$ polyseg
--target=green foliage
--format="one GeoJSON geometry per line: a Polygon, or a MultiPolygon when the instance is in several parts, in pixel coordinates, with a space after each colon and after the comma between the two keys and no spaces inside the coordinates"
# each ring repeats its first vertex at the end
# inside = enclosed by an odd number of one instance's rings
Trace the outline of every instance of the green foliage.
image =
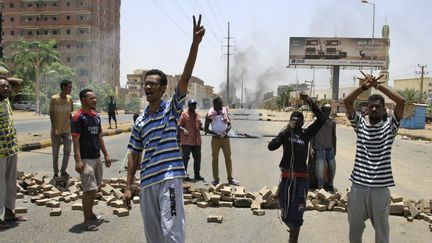
{"type": "Polygon", "coordinates": [[[133,98],[130,98],[129,103],[126,104],[124,110],[125,108],[125,113],[130,113],[128,114],[135,113],[140,113],[140,99],[135,97],[131,97],[133,98]]]}
{"type": "Polygon", "coordinates": [[[294,91],[292,87],[287,87],[283,90],[285,91],[280,95],[276,97],[276,104],[279,109],[283,109],[285,107],[289,105],[290,97],[290,92],[294,91]]]}
{"type": "Polygon", "coordinates": [[[406,101],[406,103],[416,103],[414,102],[424,103],[427,97],[425,91],[422,95],[420,92],[421,91],[411,88],[407,88],[403,90],[398,90],[398,93],[404,97],[406,101]]]}
{"type": "Polygon", "coordinates": [[[98,83],[100,82],[89,81],[86,86],[86,88],[92,89],[97,98],[97,110],[98,112],[107,110],[107,105],[110,100],[109,98],[110,96],[114,96],[114,100],[116,100],[115,90],[112,87],[108,82],[104,82],[98,83]]]}

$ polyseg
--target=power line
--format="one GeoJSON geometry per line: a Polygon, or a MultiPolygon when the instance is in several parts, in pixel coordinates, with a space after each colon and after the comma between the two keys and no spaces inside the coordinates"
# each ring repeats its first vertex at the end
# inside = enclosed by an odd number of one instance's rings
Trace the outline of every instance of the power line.
{"type": "Polygon", "coordinates": [[[209,7],[213,17],[216,19],[217,26],[218,26],[221,33],[225,32],[224,31],[221,23],[217,15],[216,14],[212,5],[212,0],[208,0],[207,3],[209,7]]]}
{"type": "Polygon", "coordinates": [[[429,73],[424,71],[424,69],[428,66],[426,65],[422,65],[418,64],[418,68],[419,66],[421,70],[420,72],[415,72],[420,75],[421,82],[420,83],[420,95],[423,96],[423,87],[424,75],[429,73]]]}
{"type": "MultiPolygon", "coordinates": [[[[206,28],[214,37],[217,41],[219,41],[222,39],[213,31],[213,27],[212,23],[211,18],[208,18],[206,23],[208,28],[206,28]]],[[[206,15],[206,13],[197,0],[193,0],[193,1],[197,7],[198,10],[204,15],[206,15]]],[[[210,16],[209,14],[208,16],[210,16]]]]}

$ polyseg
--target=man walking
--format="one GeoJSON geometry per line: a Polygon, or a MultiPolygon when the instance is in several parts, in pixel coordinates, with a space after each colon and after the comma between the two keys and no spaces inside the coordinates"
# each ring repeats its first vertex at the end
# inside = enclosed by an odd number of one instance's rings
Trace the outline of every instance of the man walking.
{"type": "Polygon", "coordinates": [[[62,143],[63,143],[63,156],[62,165],[60,171],[62,177],[70,177],[66,170],[68,165],[69,158],[71,151],[71,129],[70,125],[71,121],[71,112],[73,112],[73,101],[70,95],[72,88],[72,82],[69,80],[62,80],[60,84],[61,92],[52,96],[51,98],[49,110],[50,111],[51,131],[51,136],[53,159],[53,164],[54,178],[58,177],[59,170],[58,166],[59,154],[59,150],[62,143]]]}
{"type": "Polygon", "coordinates": [[[110,96],[110,101],[108,103],[108,111],[109,129],[113,128],[111,126],[111,119],[113,119],[115,123],[115,127],[117,130],[117,126],[116,113],[118,116],[118,111],[116,106],[116,102],[114,101],[114,97],[112,96],[110,96]]]}
{"type": "Polygon", "coordinates": [[[17,138],[12,115],[12,111],[9,99],[10,92],[18,92],[21,82],[18,80],[9,80],[4,76],[0,76],[0,142],[1,140],[0,149],[0,218],[4,214],[4,219],[0,219],[0,228],[7,228],[11,227],[4,221],[14,221],[18,222],[28,220],[20,216],[18,217],[14,213],[15,206],[17,187],[16,189],[17,177],[17,159],[18,149],[17,138]]]}
{"type": "Polygon", "coordinates": [[[128,148],[132,150],[132,162],[128,166],[127,183],[123,197],[126,207],[131,208],[131,202],[132,197],[131,188],[140,160],[141,153],[145,151],[140,167],[141,189],[140,193],[142,218],[144,223],[144,230],[147,242],[185,242],[185,216],[184,212],[182,180],[186,175],[177,139],[177,121],[183,106],[188,84],[195,64],[199,45],[206,31],[201,24],[201,14],[198,20],[198,23],[193,16],[193,40],[183,72],[179,80],[174,94],[170,100],[166,102],[161,98],[167,88],[167,77],[162,71],[153,69],[147,72],[145,76],[144,86],[146,97],[149,104],[134,124],[128,148]]]}
{"type": "Polygon", "coordinates": [[[101,186],[103,175],[103,168],[100,156],[100,149],[103,152],[105,161],[105,167],[111,167],[111,162],[103,140],[101,125],[101,120],[99,116],[96,112],[96,96],[91,89],[84,89],[79,94],[82,105],[82,108],[73,116],[72,123],[72,135],[76,166],[75,167],[76,171],[80,174],[81,184],[83,191],[82,200],[84,219],[84,230],[91,231],[97,231],[98,228],[94,221],[98,219],[96,215],[93,212],[93,204],[94,196],[101,186]]]}
{"type": "Polygon", "coordinates": [[[379,79],[371,75],[364,75],[363,84],[348,95],[344,100],[348,118],[349,118],[357,136],[357,146],[354,167],[350,177],[352,184],[348,199],[348,206],[349,238],[351,243],[362,242],[362,236],[365,226],[365,220],[370,219],[375,230],[375,242],[389,242],[389,224],[388,219],[390,211],[390,192],[388,188],[395,185],[393,178],[391,167],[391,148],[402,118],[404,109],[404,98],[394,91],[383,85],[380,85],[379,79]],[[354,109],[353,102],[363,91],[367,90],[372,87],[383,93],[396,103],[394,113],[389,117],[387,117],[384,97],[378,94],[371,95],[368,99],[368,106],[367,111],[368,117],[364,117],[354,109]]]}
{"type": "MultiPolygon", "coordinates": [[[[187,173],[187,167],[190,157],[191,152],[194,159],[194,180],[205,180],[200,174],[201,162],[201,137],[200,130],[203,130],[202,125],[199,114],[197,112],[196,114],[197,102],[195,99],[190,99],[188,102],[188,110],[181,113],[179,121],[180,135],[181,135],[180,142],[182,151],[182,155],[184,166],[187,173]]],[[[189,175],[186,180],[190,180],[189,175]]]]}
{"type": "Polygon", "coordinates": [[[328,182],[325,186],[326,191],[334,192],[333,180],[335,176],[336,164],[335,158],[336,154],[336,123],[330,116],[331,110],[331,106],[328,104],[326,104],[320,107],[323,114],[326,119],[324,123],[316,135],[312,138],[311,143],[315,156],[315,168],[317,183],[317,188],[320,189],[324,187],[324,164],[326,163],[328,167],[329,171],[329,175],[328,182]]]}
{"type": "Polygon", "coordinates": [[[218,165],[219,159],[219,152],[221,147],[224,155],[227,174],[228,183],[231,185],[239,185],[239,181],[233,178],[232,173],[232,168],[231,151],[230,140],[227,134],[231,128],[231,124],[228,112],[228,108],[223,106],[222,100],[219,96],[213,99],[213,106],[208,112],[206,116],[205,125],[205,132],[212,135],[211,145],[212,153],[212,168],[214,181],[211,184],[215,185],[219,184],[219,169],[218,165]],[[210,131],[209,127],[210,123],[212,127],[210,131]]]}

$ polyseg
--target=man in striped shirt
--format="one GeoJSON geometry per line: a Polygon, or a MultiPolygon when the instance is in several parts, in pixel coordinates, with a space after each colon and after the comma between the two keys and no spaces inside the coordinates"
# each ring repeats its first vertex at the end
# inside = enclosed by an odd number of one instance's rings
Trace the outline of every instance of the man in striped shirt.
{"type": "Polygon", "coordinates": [[[391,148],[403,114],[405,99],[396,92],[383,85],[378,81],[380,77],[376,78],[371,75],[366,75],[362,74],[366,77],[362,79],[363,85],[357,88],[344,99],[348,117],[357,135],[357,144],[354,168],[350,177],[352,184],[348,197],[348,206],[349,238],[351,243],[362,242],[362,236],[365,226],[365,221],[369,218],[375,230],[375,242],[389,242],[389,224],[388,220],[390,209],[390,193],[388,187],[395,186],[392,174],[391,165],[391,148]],[[378,94],[371,95],[368,99],[367,119],[354,109],[353,102],[363,91],[367,90],[372,87],[383,93],[396,103],[394,114],[387,118],[384,97],[378,94]]]}
{"type": "Polygon", "coordinates": [[[167,87],[167,77],[161,70],[151,70],[146,73],[144,83],[145,94],[149,104],[135,122],[128,147],[132,152],[132,161],[128,165],[127,183],[123,197],[126,207],[131,208],[130,202],[132,197],[131,188],[136,171],[140,162],[141,153],[144,149],[144,156],[140,166],[141,190],[140,194],[141,202],[141,209],[144,225],[144,230],[147,242],[185,242],[185,221],[183,203],[182,178],[187,177],[183,164],[182,158],[177,140],[177,121],[183,107],[188,85],[196,59],[199,45],[206,31],[201,24],[201,14],[198,20],[198,23],[193,16],[193,39],[188,58],[185,65],[174,95],[167,103],[161,98],[167,87]]]}

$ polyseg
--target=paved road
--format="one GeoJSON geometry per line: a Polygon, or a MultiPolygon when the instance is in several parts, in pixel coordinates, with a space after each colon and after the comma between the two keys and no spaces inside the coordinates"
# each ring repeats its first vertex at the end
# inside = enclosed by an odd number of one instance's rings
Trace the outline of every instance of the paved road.
{"type": "MultiPolygon", "coordinates": [[[[22,134],[31,133],[36,134],[42,132],[51,130],[50,129],[50,124],[49,117],[45,116],[40,118],[29,120],[18,120],[14,121],[15,127],[17,131],[18,134],[22,134]]],[[[121,114],[117,115],[117,122],[128,122],[132,121],[132,114],[121,114]]],[[[108,124],[108,116],[107,114],[103,114],[104,115],[101,115],[103,125],[104,124],[108,124]]]]}
{"type": "MultiPolygon", "coordinates": [[[[49,209],[18,200],[18,205],[28,207],[29,211],[27,216],[30,220],[0,234],[3,242],[92,242],[96,241],[115,242],[144,242],[141,217],[138,206],[134,207],[129,217],[122,218],[112,215],[112,209],[101,204],[95,207],[95,211],[104,215],[107,222],[102,224],[98,232],[82,232],[79,227],[82,217],[81,212],[71,211],[70,204],[62,203],[63,215],[59,217],[49,217],[49,209]]],[[[187,242],[287,242],[288,234],[285,227],[278,218],[280,210],[266,210],[266,215],[261,217],[253,216],[249,209],[228,208],[214,208],[200,209],[193,205],[186,205],[186,230],[187,242]],[[207,224],[206,217],[211,214],[224,215],[224,222],[220,224],[207,224]]],[[[432,166],[430,162],[432,155],[431,143],[407,141],[397,138],[393,150],[393,170],[397,185],[390,190],[407,198],[418,199],[431,199],[430,189],[432,166]]],[[[260,137],[255,139],[247,139],[235,138],[231,139],[234,167],[234,175],[248,191],[257,191],[263,186],[277,186],[279,173],[277,167],[283,151],[269,152],[266,147],[270,137],[260,137]]],[[[347,215],[342,213],[307,211],[305,215],[305,222],[300,235],[300,242],[348,242],[348,230],[347,215]]],[[[348,178],[353,165],[355,146],[354,134],[351,128],[338,127],[338,138],[337,171],[335,184],[341,191],[350,186],[348,178]]],[[[427,224],[423,221],[407,222],[404,218],[390,216],[391,242],[430,242],[431,236],[427,224]]],[[[19,153],[19,170],[51,172],[51,159],[50,148],[40,150],[19,153]]],[[[250,121],[235,120],[232,127],[242,133],[254,134],[259,136],[276,134],[286,123],[276,122],[250,121]]],[[[126,175],[117,173],[118,166],[124,155],[129,134],[123,134],[105,138],[111,158],[117,160],[111,168],[105,170],[105,177],[117,177],[126,175]]],[[[204,135],[202,150],[202,174],[209,182],[211,179],[211,162],[210,137],[204,135]]],[[[364,242],[374,242],[372,225],[368,222],[364,235],[364,242]]],[[[220,179],[226,178],[222,154],[220,164],[220,179]]],[[[69,170],[73,176],[78,175],[72,171],[74,164],[72,160],[69,170]]],[[[204,186],[202,182],[197,186],[204,186]]]]}

